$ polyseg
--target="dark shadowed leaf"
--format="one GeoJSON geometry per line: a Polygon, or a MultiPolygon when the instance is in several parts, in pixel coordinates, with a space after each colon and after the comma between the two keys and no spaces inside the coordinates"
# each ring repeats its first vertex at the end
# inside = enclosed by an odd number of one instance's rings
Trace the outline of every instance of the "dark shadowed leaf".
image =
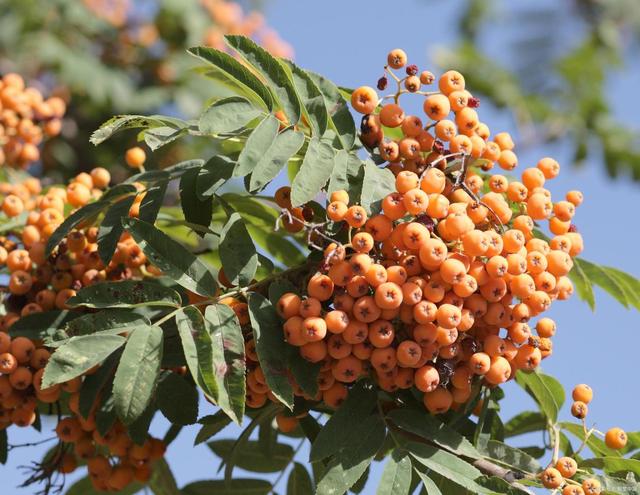
{"type": "Polygon", "coordinates": [[[212,297],[216,292],[218,286],[213,274],[203,262],[177,242],[152,225],[134,218],[127,218],[122,221],[124,226],[143,251],[150,262],[178,284],[200,295],[212,297]]]}
{"type": "Polygon", "coordinates": [[[195,437],[194,446],[204,442],[219,432],[231,423],[231,419],[224,411],[220,410],[213,415],[206,416],[197,421],[203,426],[195,437]]]}
{"type": "Polygon", "coordinates": [[[221,480],[199,481],[188,484],[181,490],[183,495],[266,495],[272,490],[272,485],[267,481],[259,479],[235,479],[228,482],[221,480]]]}
{"type": "Polygon", "coordinates": [[[154,306],[177,307],[181,306],[181,299],[178,293],[172,289],[151,281],[142,281],[127,280],[116,282],[102,282],[83,288],[73,297],[68,300],[67,304],[72,307],[85,307],[98,309],[107,308],[128,308],[144,306],[154,306]]]}
{"type": "Polygon", "coordinates": [[[291,409],[293,405],[293,390],[288,380],[288,362],[286,352],[287,345],[285,342],[281,322],[274,308],[265,297],[255,292],[250,292],[248,300],[249,310],[259,361],[267,382],[275,396],[291,409]]]}
{"type": "MultiPolygon", "coordinates": [[[[261,450],[257,441],[248,441],[236,447],[235,458],[235,466],[248,471],[263,473],[269,473],[281,471],[286,468],[293,457],[294,450],[290,445],[280,443],[274,445],[270,455],[265,455],[261,450]]],[[[207,444],[210,449],[223,460],[228,460],[235,442],[234,440],[217,440],[207,444]]]]}
{"type": "MultiPolygon", "coordinates": [[[[74,483],[66,489],[65,495],[99,495],[103,493],[95,489],[90,477],[84,477],[74,483]]],[[[119,495],[132,495],[138,493],[144,486],[137,482],[133,482],[124,489],[119,491],[119,495]]]]}
{"type": "Polygon", "coordinates": [[[168,420],[174,424],[187,425],[196,423],[198,415],[198,394],[192,383],[187,380],[178,374],[171,372],[165,372],[161,377],[158,384],[155,400],[159,409],[168,420]]]}
{"type": "MultiPolygon", "coordinates": [[[[191,169],[184,173],[180,180],[180,201],[185,221],[208,228],[211,223],[213,214],[213,203],[212,198],[200,199],[197,194],[197,181],[201,167],[191,169]]],[[[200,231],[195,232],[202,237],[205,235],[200,231]]]]}
{"type": "Polygon", "coordinates": [[[159,181],[148,187],[144,197],[140,205],[139,214],[139,219],[149,223],[154,224],[160,210],[167,188],[169,182],[167,173],[162,174],[168,178],[159,181]]]}
{"type": "Polygon", "coordinates": [[[258,256],[255,247],[242,218],[238,213],[233,213],[223,228],[220,234],[219,254],[224,271],[226,276],[232,284],[242,286],[247,286],[254,277],[258,266],[258,256]]]}
{"type": "Polygon", "coordinates": [[[199,173],[197,181],[197,192],[200,199],[211,196],[232,177],[235,164],[232,160],[222,155],[218,155],[211,158],[202,168],[199,173]]]}
{"type": "Polygon", "coordinates": [[[48,257],[56,246],[79,224],[84,221],[99,214],[102,211],[109,206],[109,202],[104,200],[102,200],[87,204],[87,205],[77,210],[67,217],[62,224],[60,224],[50,237],[46,244],[45,256],[48,257]]]}
{"type": "Polygon", "coordinates": [[[287,484],[287,490],[286,495],[308,495],[313,493],[313,483],[307,469],[301,464],[295,461],[293,468],[290,472],[287,484]]]}
{"type": "Polygon", "coordinates": [[[377,495],[408,495],[410,489],[412,473],[412,467],[410,457],[404,452],[395,449],[388,458],[384,468],[380,482],[377,489],[377,495]]]}
{"type": "Polygon", "coordinates": [[[122,221],[123,217],[128,217],[129,211],[135,199],[134,194],[121,199],[108,208],[98,230],[98,254],[105,265],[108,265],[112,258],[123,231],[122,221]]]}
{"type": "Polygon", "coordinates": [[[51,337],[67,323],[78,317],[78,314],[64,310],[62,311],[54,310],[27,315],[17,320],[10,328],[9,332],[12,337],[22,336],[27,337],[33,340],[46,339],[51,337]]]}

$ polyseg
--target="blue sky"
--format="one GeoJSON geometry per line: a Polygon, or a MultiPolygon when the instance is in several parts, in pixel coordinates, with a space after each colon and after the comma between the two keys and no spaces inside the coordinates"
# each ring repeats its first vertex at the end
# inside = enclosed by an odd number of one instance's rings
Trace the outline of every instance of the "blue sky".
{"type": "MultiPolygon", "coordinates": [[[[400,2],[326,0],[320,3],[286,0],[266,0],[267,21],[295,47],[297,64],[323,74],[344,86],[374,85],[389,50],[400,46],[408,53],[410,62],[434,71],[433,54],[440,48],[454,41],[457,14],[461,11],[461,1],[404,0],[400,2]]],[[[571,300],[554,304],[550,316],[557,320],[558,332],[554,340],[554,355],[542,364],[544,371],[554,375],[569,389],[579,383],[588,383],[596,390],[589,417],[602,431],[616,425],[631,431],[640,430],[637,411],[640,388],[636,372],[640,340],[638,312],[626,310],[604,293],[597,291],[595,313],[575,297],[571,300]]],[[[533,165],[542,156],[555,156],[562,165],[562,174],[549,185],[554,195],[561,196],[568,190],[578,188],[585,192],[585,202],[578,210],[577,219],[586,247],[583,255],[586,259],[616,267],[640,277],[640,266],[637,249],[640,238],[637,210],[640,203],[640,185],[634,185],[623,178],[613,181],[606,177],[600,163],[592,160],[579,170],[571,166],[571,149],[561,143],[519,150],[520,163],[533,165]]],[[[184,429],[181,437],[170,447],[168,458],[181,485],[193,480],[216,477],[217,459],[204,447],[192,448],[196,427],[184,429]]],[[[640,66],[636,65],[616,75],[609,82],[611,103],[620,121],[639,128],[640,98],[628,98],[640,85],[640,66]]],[[[32,448],[13,451],[9,465],[0,468],[0,476],[5,488],[17,486],[23,478],[15,467],[26,464],[46,448],[32,448]]],[[[517,24],[517,17],[507,9],[495,16],[495,24],[481,37],[493,53],[500,54],[506,38],[500,33],[517,24]]],[[[526,408],[534,408],[532,401],[515,386],[506,385],[507,398],[503,402],[503,417],[507,419],[526,408]]],[[[483,101],[481,115],[494,131],[509,130],[517,138],[514,122],[508,113],[495,111],[483,101]]],[[[18,431],[14,428],[10,434],[12,443],[32,441],[37,437],[30,431],[18,431]]],[[[572,24],[563,34],[570,45],[580,27],[572,24]]],[[[523,446],[541,442],[538,435],[517,440],[523,446]]],[[[201,415],[213,413],[213,406],[201,404],[201,415]]],[[[160,433],[166,429],[166,425],[158,420],[153,427],[160,433]]],[[[237,430],[228,429],[226,437],[237,436],[237,430]]],[[[376,493],[371,484],[364,493],[376,493]]],[[[279,487],[281,493],[285,491],[286,479],[279,487]]],[[[14,491],[28,495],[32,489],[14,491]]],[[[561,416],[569,419],[567,406],[561,416]]],[[[379,476],[380,468],[375,468],[373,477],[379,476]]]]}

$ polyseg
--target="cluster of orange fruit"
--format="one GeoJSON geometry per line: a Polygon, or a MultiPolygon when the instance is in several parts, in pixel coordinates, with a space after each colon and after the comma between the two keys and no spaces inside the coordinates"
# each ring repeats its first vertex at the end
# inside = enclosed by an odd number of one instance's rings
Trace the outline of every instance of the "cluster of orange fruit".
{"type": "MultiPolygon", "coordinates": [[[[122,425],[118,423],[103,437],[96,431],[95,412],[100,402],[95,403],[92,411],[86,419],[79,412],[79,393],[83,376],[45,390],[41,388],[43,372],[51,352],[42,346],[42,342],[9,335],[12,325],[27,315],[55,309],[67,309],[66,301],[79,289],[104,280],[117,280],[160,275],[159,270],[149,264],[143,252],[128,234],[122,234],[110,264],[105,265],[98,254],[97,247],[98,228],[89,225],[80,226],[68,234],[51,256],[45,257],[45,244],[69,212],[99,198],[110,183],[111,177],[106,169],[98,167],[89,172],[77,175],[66,188],[54,186],[44,191],[39,181],[33,177],[16,184],[0,183],[0,196],[4,217],[16,220],[25,219],[0,239],[0,266],[8,275],[3,297],[4,315],[0,320],[0,429],[13,425],[24,427],[34,423],[38,404],[49,404],[59,401],[62,391],[69,394],[69,408],[73,415],[60,421],[56,429],[64,451],[56,460],[59,472],[66,473],[75,470],[79,459],[87,460],[90,476],[97,490],[120,490],[134,480],[144,482],[149,478],[152,461],[162,456],[164,447],[160,441],[150,438],[141,446],[133,443],[122,425]],[[108,456],[120,458],[112,467],[108,456]]],[[[139,167],[145,159],[141,149],[134,149],[124,158],[133,167],[139,167]]],[[[139,192],[128,213],[136,217],[145,192],[139,192]]]]}
{"type": "Polygon", "coordinates": [[[40,156],[38,145],[42,142],[44,137],[53,137],[60,133],[62,125],[62,118],[66,109],[66,104],[61,98],[54,96],[45,99],[41,92],[35,87],[26,87],[23,77],[14,73],[7,73],[0,80],[0,166],[6,165],[18,168],[26,168],[32,163],[39,160],[40,156]]]}
{"type": "MultiPolygon", "coordinates": [[[[407,65],[405,78],[399,78],[389,70],[406,67],[406,55],[400,49],[390,52],[386,69],[398,82],[398,91],[391,96],[395,102],[383,104],[373,88],[363,87],[353,91],[353,108],[363,114],[362,141],[377,149],[396,178],[394,191],[381,201],[381,212],[369,218],[364,208],[351,202],[346,191],[333,191],[326,207],[328,220],[348,228],[350,243],[326,246],[324,265],[309,280],[304,298],[291,293],[283,295],[278,304],[287,343],[299,347],[302,356],[312,362],[321,362],[320,398],[333,407],[347,394],[346,386],[365,374],[373,377],[381,388],[388,391],[413,388],[423,393],[425,407],[434,414],[463,406],[471,399],[474,376],[490,387],[511,380],[516,370],[533,371],[551,352],[556,323],[545,315],[553,301],[570,298],[574,288],[568,277],[575,256],[583,250],[582,238],[571,222],[582,197],[580,191],[570,191],[564,199],[554,202],[545,183],[558,175],[561,166],[549,157],[522,171],[521,180],[487,172],[496,162],[502,169],[513,170],[518,162],[511,137],[505,132],[491,138],[489,128],[477,119],[478,101],[466,89],[463,75],[449,70],[438,81],[439,92],[420,92],[421,85],[434,83],[434,76],[407,65]],[[426,126],[418,116],[406,115],[397,102],[406,92],[425,95],[426,126]],[[398,140],[385,139],[386,130],[400,127],[404,137],[398,140]],[[552,237],[547,241],[535,231],[546,220],[552,237]]],[[[296,218],[305,218],[301,211],[291,211],[296,218]]]]}
{"type": "MultiPolygon", "coordinates": [[[[587,478],[580,482],[572,479],[578,471],[578,465],[574,458],[565,456],[558,459],[556,463],[546,468],[540,475],[540,479],[545,487],[554,490],[562,489],[562,495],[597,495],[601,493],[602,487],[600,481],[594,478],[587,478]]],[[[593,391],[589,385],[581,384],[575,387],[572,392],[573,404],[571,410],[573,416],[584,421],[587,414],[587,405],[593,400],[593,391]]],[[[628,438],[626,432],[618,427],[610,428],[603,436],[606,446],[615,450],[623,449],[626,445],[628,438]]],[[[592,435],[593,431],[587,434],[592,435]]]]}

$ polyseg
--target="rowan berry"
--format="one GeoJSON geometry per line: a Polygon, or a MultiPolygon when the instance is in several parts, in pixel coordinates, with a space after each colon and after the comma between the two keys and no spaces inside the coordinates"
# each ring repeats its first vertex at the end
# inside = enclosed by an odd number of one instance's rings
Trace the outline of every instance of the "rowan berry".
{"type": "Polygon", "coordinates": [[[616,427],[608,430],[605,435],[605,442],[608,447],[615,450],[619,450],[624,448],[626,446],[628,438],[626,432],[620,428],[616,427]]]}

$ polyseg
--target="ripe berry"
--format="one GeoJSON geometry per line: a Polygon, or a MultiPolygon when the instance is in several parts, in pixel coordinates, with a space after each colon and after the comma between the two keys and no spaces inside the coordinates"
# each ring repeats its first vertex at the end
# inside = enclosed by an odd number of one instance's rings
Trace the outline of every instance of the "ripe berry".
{"type": "Polygon", "coordinates": [[[619,450],[625,447],[627,443],[628,438],[626,432],[620,428],[616,427],[608,430],[605,435],[605,442],[608,447],[612,449],[619,450]]]}

